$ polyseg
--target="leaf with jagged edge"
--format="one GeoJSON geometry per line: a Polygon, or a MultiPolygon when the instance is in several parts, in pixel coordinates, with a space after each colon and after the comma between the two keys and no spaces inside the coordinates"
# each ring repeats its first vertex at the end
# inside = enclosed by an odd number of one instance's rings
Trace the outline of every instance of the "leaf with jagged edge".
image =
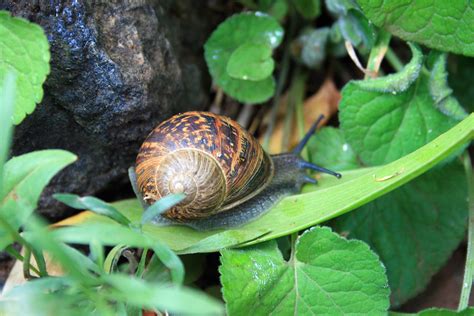
{"type": "Polygon", "coordinates": [[[235,250],[222,250],[220,270],[222,289],[228,315],[278,315],[351,314],[382,314],[389,308],[389,291],[384,268],[376,256],[365,243],[354,240],[348,241],[324,227],[314,227],[301,235],[296,242],[295,253],[289,261],[285,261],[275,241],[247,248],[235,250]]]}
{"type": "Polygon", "coordinates": [[[474,2],[470,1],[430,1],[382,0],[357,0],[364,13],[374,24],[407,41],[412,41],[443,51],[448,51],[469,56],[474,56],[474,27],[474,2]]]}
{"type": "Polygon", "coordinates": [[[21,18],[13,17],[6,11],[0,11],[0,87],[5,79],[7,72],[11,71],[14,72],[17,78],[16,94],[13,118],[13,124],[19,124],[29,114],[33,112],[37,103],[41,102],[43,95],[42,85],[50,71],[49,62],[50,58],[49,45],[45,34],[41,27],[33,23],[31,23],[21,18]]]}

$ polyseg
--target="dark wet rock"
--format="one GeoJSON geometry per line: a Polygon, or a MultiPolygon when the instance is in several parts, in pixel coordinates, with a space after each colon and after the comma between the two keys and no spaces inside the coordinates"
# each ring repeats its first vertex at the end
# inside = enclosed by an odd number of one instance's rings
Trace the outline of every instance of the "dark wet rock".
{"type": "Polygon", "coordinates": [[[214,11],[203,5],[196,6],[194,1],[95,1],[79,0],[57,1],[44,0],[30,1],[10,1],[0,0],[0,9],[6,9],[16,16],[21,16],[39,24],[44,28],[51,45],[51,72],[45,84],[44,99],[35,112],[16,128],[13,147],[13,156],[44,148],[59,148],[68,150],[78,155],[79,160],[55,177],[42,196],[40,203],[41,211],[49,217],[57,218],[64,215],[62,207],[49,196],[54,192],[71,192],[83,195],[95,195],[103,191],[112,192],[118,187],[127,185],[126,170],[133,162],[141,142],[157,123],[175,113],[193,109],[203,109],[207,106],[210,81],[203,59],[202,45],[219,20],[214,11]]]}

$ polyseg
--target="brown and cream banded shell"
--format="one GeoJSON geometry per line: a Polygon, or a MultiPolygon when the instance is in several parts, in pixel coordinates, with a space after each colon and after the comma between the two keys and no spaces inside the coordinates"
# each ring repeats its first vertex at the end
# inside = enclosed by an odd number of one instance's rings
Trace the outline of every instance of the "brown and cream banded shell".
{"type": "Polygon", "coordinates": [[[252,198],[267,186],[273,175],[273,162],[263,150],[258,141],[237,123],[226,117],[206,112],[187,112],[174,116],[158,125],[149,135],[140,149],[136,162],[137,186],[147,204],[152,204],[160,198],[173,193],[185,193],[186,197],[181,203],[166,212],[164,216],[177,221],[203,218],[227,210],[252,198]]]}

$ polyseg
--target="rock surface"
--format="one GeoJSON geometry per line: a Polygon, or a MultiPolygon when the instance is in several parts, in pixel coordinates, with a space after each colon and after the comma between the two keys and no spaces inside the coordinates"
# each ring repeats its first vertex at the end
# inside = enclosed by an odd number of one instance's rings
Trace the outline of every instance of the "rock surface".
{"type": "Polygon", "coordinates": [[[78,0],[56,1],[43,0],[33,1],[10,1],[0,0],[0,8],[39,24],[44,28],[51,46],[51,72],[44,86],[44,99],[33,114],[28,117],[15,131],[12,154],[17,155],[40,149],[59,148],[68,150],[79,156],[79,160],[55,177],[45,191],[40,202],[40,211],[49,217],[56,219],[65,215],[64,208],[51,198],[53,192],[70,192],[82,195],[94,195],[127,184],[126,169],[133,164],[139,145],[157,123],[175,113],[193,109],[203,109],[207,106],[210,81],[203,59],[202,45],[219,20],[215,13],[204,5],[194,8],[194,1],[96,1],[78,0]]]}

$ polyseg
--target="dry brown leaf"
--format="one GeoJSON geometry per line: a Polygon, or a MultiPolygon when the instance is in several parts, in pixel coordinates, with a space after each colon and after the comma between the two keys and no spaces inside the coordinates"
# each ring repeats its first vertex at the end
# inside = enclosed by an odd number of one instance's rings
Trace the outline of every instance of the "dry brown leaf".
{"type": "MultiPolygon", "coordinates": [[[[336,113],[338,109],[338,105],[341,97],[340,93],[331,79],[326,79],[317,92],[304,101],[303,110],[305,129],[307,131],[322,113],[326,118],[322,121],[321,126],[325,125],[328,119],[336,113]]],[[[281,113],[278,118],[271,139],[268,153],[275,154],[283,152],[282,146],[282,142],[284,130],[284,121],[287,105],[287,97],[284,97],[281,102],[285,102],[280,105],[281,113]]],[[[295,147],[300,138],[299,134],[296,132],[292,132],[290,140],[290,148],[295,147]]],[[[292,131],[296,131],[295,120],[293,123],[292,131]]],[[[259,140],[263,141],[263,136],[261,136],[259,140]]]]}
{"type": "MultiPolygon", "coordinates": [[[[287,111],[288,101],[288,91],[281,96],[279,103],[279,107],[278,105],[279,110],[273,132],[270,141],[268,151],[271,154],[276,154],[281,152],[281,146],[283,137],[283,133],[284,117],[287,111]]],[[[260,133],[259,142],[263,143],[265,135],[265,132],[260,133]]],[[[264,118],[264,126],[265,130],[267,129],[269,116],[264,118]]]]}

